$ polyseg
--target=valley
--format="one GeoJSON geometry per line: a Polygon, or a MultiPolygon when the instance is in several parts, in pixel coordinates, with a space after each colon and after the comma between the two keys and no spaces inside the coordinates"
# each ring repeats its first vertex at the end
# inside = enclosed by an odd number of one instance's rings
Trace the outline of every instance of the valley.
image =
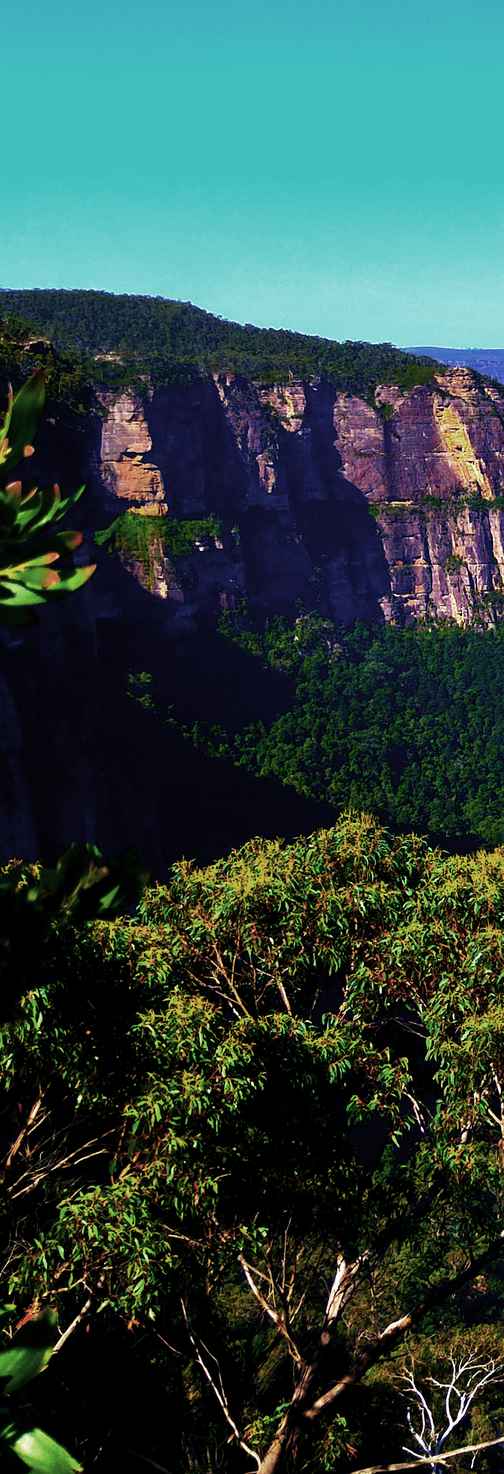
{"type": "Polygon", "coordinates": [[[107,850],[137,845],[158,874],[182,850],[206,860],[254,832],[294,834],[322,823],[348,802],[371,805],[393,828],[414,824],[447,844],[469,844],[500,839],[500,638],[497,634],[504,597],[504,392],[466,368],[441,368],[383,345],[339,344],[224,324],[186,305],[95,294],[43,293],[0,295],[5,306],[37,310],[32,325],[7,315],[0,344],[4,381],[42,367],[51,395],[29,472],[70,487],[84,483],[85,558],[98,560],[98,573],[76,601],[44,614],[22,641],[4,636],[2,844],[4,857],[58,854],[70,838],[96,841],[107,850]],[[314,616],[322,621],[320,679],[325,681],[326,716],[310,757],[301,758],[313,722],[304,671],[273,668],[259,635],[282,619],[296,647],[296,621],[314,616]],[[355,624],[365,626],[380,662],[383,712],[396,710],[394,742],[377,743],[370,691],[361,708],[353,702],[354,656],[345,659],[327,685],[323,620],[343,647],[355,624]],[[422,707],[414,713],[399,699],[401,648],[414,662],[430,650],[430,674],[444,713],[433,748],[431,727],[419,759],[422,707]],[[447,670],[442,626],[453,622],[452,649],[468,667],[454,705],[447,670]],[[478,650],[488,653],[488,695],[469,707],[478,650]],[[473,719],[483,744],[480,763],[460,755],[473,719]],[[368,757],[352,772],[354,746],[369,721],[368,757]],[[430,639],[414,653],[415,627],[429,626],[430,639]],[[342,738],[338,710],[355,713],[342,738]],[[241,630],[258,631],[247,649],[241,630]],[[251,342],[259,364],[252,374],[251,342]],[[402,648],[400,630],[411,634],[402,648]]]}
{"type": "Polygon", "coordinates": [[[403,1405],[409,1370],[430,1390],[433,1366],[473,1399],[465,1433],[488,1458],[483,1474],[494,1474],[501,1425],[504,841],[504,391],[468,367],[447,366],[382,345],[338,343],[221,323],[187,304],[44,292],[3,294],[3,305],[31,308],[32,320],[6,313],[0,329],[0,387],[9,406],[0,441],[2,540],[0,575],[0,1053],[2,1146],[1,1231],[7,1335],[0,1358],[6,1388],[0,1448],[41,1474],[157,1470],[176,1474],[372,1474],[365,1461],[396,1458],[415,1412],[403,1405]],[[61,503],[56,483],[84,494],[61,503]]]}

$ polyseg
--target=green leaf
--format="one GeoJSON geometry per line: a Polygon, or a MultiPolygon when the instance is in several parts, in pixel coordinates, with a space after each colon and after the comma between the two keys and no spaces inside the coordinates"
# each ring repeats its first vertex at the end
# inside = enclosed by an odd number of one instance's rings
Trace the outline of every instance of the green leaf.
{"type": "Polygon", "coordinates": [[[107,913],[112,908],[115,906],[120,896],[120,885],[116,883],[108,892],[101,896],[98,907],[98,912],[100,916],[107,913]]]}
{"type": "Polygon", "coordinates": [[[12,386],[9,384],[8,393],[8,403],[0,429],[0,449],[7,436],[11,421],[13,402],[13,393],[12,386]]]}
{"type": "Polygon", "coordinates": [[[60,593],[74,592],[83,586],[92,576],[96,570],[96,564],[76,568],[69,575],[61,574],[58,584],[51,592],[60,593]]]}
{"type": "Polygon", "coordinates": [[[56,570],[47,567],[47,562],[52,560],[45,560],[43,566],[36,562],[33,566],[27,565],[21,565],[17,568],[12,568],[1,570],[1,577],[3,582],[30,589],[48,590],[56,586],[59,582],[59,575],[56,570]]]}
{"type": "Polygon", "coordinates": [[[20,571],[48,565],[56,561],[59,555],[57,551],[41,553],[32,558],[2,570],[2,576],[7,577],[13,575],[17,576],[20,571]]]}
{"type": "Polygon", "coordinates": [[[79,531],[69,531],[71,530],[57,533],[51,536],[51,541],[55,548],[67,551],[73,551],[81,545],[83,541],[83,533],[79,531]]]}
{"type": "Polygon", "coordinates": [[[50,1359],[57,1330],[57,1317],[54,1309],[48,1308],[42,1312],[27,1319],[21,1328],[14,1343],[7,1350],[0,1353],[0,1379],[9,1378],[6,1391],[11,1392],[15,1391],[39,1373],[50,1359]]]}
{"type": "Polygon", "coordinates": [[[30,589],[26,588],[19,584],[14,583],[10,584],[3,579],[0,571],[0,605],[13,608],[17,606],[34,605],[43,604],[45,601],[43,597],[30,589]]]}
{"type": "Polygon", "coordinates": [[[0,1380],[8,1379],[6,1385],[5,1391],[10,1394],[15,1392],[27,1382],[33,1379],[47,1364],[50,1358],[52,1350],[52,1343],[45,1342],[41,1345],[14,1345],[8,1350],[0,1353],[0,1380]]]}
{"type": "Polygon", "coordinates": [[[31,376],[14,397],[8,432],[9,452],[5,459],[3,469],[10,471],[22,457],[25,447],[31,446],[33,441],[45,400],[45,379],[43,371],[39,370],[31,376]]]}
{"type": "Polygon", "coordinates": [[[82,1467],[68,1452],[65,1448],[41,1430],[34,1428],[16,1438],[11,1447],[23,1463],[37,1474],[80,1474],[82,1467]]]}

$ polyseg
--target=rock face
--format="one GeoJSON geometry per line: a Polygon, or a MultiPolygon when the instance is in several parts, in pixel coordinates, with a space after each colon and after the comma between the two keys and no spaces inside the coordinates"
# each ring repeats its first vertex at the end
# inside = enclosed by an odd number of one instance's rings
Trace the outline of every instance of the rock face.
{"type": "Polygon", "coordinates": [[[165,599],[178,627],[245,596],[261,613],[295,610],[298,600],[317,605],[339,623],[383,618],[406,622],[435,614],[468,621],[476,613],[491,621],[497,615],[504,585],[503,513],[504,469],[504,392],[480,382],[469,369],[453,368],[434,383],[406,393],[388,386],[377,389],[375,404],[333,390],[325,381],[259,386],[236,375],[222,374],[188,385],[105,397],[101,445],[94,469],[96,490],[109,507],[168,518],[152,536],[152,554],[148,571],[131,555],[123,554],[127,566],[154,595],[165,599]],[[174,563],[164,537],[170,519],[202,519],[219,518],[221,535],[204,539],[174,563]]]}

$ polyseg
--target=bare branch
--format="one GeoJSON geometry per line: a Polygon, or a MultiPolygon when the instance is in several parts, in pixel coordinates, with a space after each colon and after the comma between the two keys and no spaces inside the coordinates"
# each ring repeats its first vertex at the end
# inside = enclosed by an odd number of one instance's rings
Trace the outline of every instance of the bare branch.
{"type": "Polygon", "coordinates": [[[268,1300],[258,1285],[254,1277],[256,1272],[263,1278],[259,1271],[253,1271],[245,1259],[243,1255],[239,1255],[239,1260],[249,1287],[261,1308],[273,1322],[277,1330],[286,1342],[293,1361],[299,1366],[303,1366],[303,1358],[291,1334],[285,1319],[268,1300]]]}
{"type": "Polygon", "coordinates": [[[261,1460],[259,1456],[242,1438],[236,1423],[231,1415],[223,1384],[218,1361],[203,1343],[198,1342],[192,1329],[183,1298],[181,1304],[184,1319],[190,1341],[197,1361],[217,1400],[234,1438],[242,1450],[253,1459],[256,1469],[260,1468],[261,1460]],[[202,1347],[208,1357],[214,1363],[217,1370],[217,1380],[210,1370],[202,1354],[202,1347]]]}
{"type": "MultiPolygon", "coordinates": [[[[353,1471],[352,1474],[389,1474],[389,1471],[403,1471],[415,1468],[419,1465],[425,1465],[432,1462],[431,1457],[415,1457],[413,1461],[394,1463],[390,1463],[386,1465],[371,1466],[353,1471]]],[[[473,1454],[488,1448],[504,1444],[504,1436],[480,1443],[466,1446],[436,1455],[436,1462],[443,1464],[450,1459],[457,1458],[467,1454],[473,1454]]]]}
{"type": "MultiPolygon", "coordinates": [[[[475,1398],[488,1384],[502,1380],[502,1366],[493,1359],[483,1363],[475,1349],[464,1359],[457,1361],[450,1355],[451,1373],[448,1382],[429,1376],[424,1380],[444,1394],[444,1405],[445,1427],[436,1428],[433,1411],[429,1406],[425,1394],[415,1380],[413,1367],[406,1369],[401,1379],[408,1389],[404,1395],[408,1398],[407,1425],[425,1455],[430,1457],[432,1468],[435,1469],[438,1456],[455,1428],[464,1421],[475,1398]],[[420,1426],[414,1427],[414,1412],[420,1419],[420,1426]],[[430,1431],[426,1435],[427,1422],[430,1431]]],[[[404,1452],[411,1453],[415,1452],[404,1445],[404,1452]]]]}
{"type": "Polygon", "coordinates": [[[39,1093],[30,1110],[25,1124],[12,1144],[6,1157],[4,1163],[4,1170],[7,1172],[10,1168],[13,1160],[21,1148],[25,1140],[39,1115],[42,1104],[43,1096],[39,1093]]]}
{"type": "Polygon", "coordinates": [[[59,1338],[52,1349],[52,1356],[60,1351],[63,1346],[74,1332],[87,1316],[92,1306],[92,1296],[89,1297],[73,1320],[59,1338]]]}
{"type": "Polygon", "coordinates": [[[377,1335],[373,1337],[358,1355],[351,1369],[341,1377],[304,1411],[303,1416],[308,1422],[319,1416],[351,1387],[360,1382],[365,1374],[383,1355],[387,1355],[412,1327],[420,1323],[428,1310],[443,1303],[449,1296],[474,1280],[481,1270],[502,1252],[504,1236],[503,1230],[479,1257],[474,1259],[457,1274],[429,1288],[422,1300],[387,1326],[377,1335]]]}
{"type": "Polygon", "coordinates": [[[412,1410],[408,1407],[407,1417],[408,1425],[423,1448],[424,1452],[428,1452],[428,1446],[425,1441],[426,1424],[428,1422],[431,1434],[431,1438],[435,1440],[435,1428],[433,1416],[425,1397],[415,1380],[414,1372],[413,1368],[407,1368],[403,1375],[403,1379],[410,1388],[417,1399],[421,1410],[422,1424],[419,1434],[414,1432],[412,1422],[412,1410]]]}

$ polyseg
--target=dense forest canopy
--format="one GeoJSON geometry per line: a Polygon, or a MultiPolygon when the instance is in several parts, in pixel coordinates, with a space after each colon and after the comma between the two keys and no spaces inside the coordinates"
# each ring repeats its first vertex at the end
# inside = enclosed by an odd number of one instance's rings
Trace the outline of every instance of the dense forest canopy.
{"type": "MultiPolygon", "coordinates": [[[[12,1318],[35,1306],[56,1305],[65,1348],[43,1380],[50,1424],[97,1474],[114,1467],[137,1474],[149,1463],[172,1474],[294,1468],[316,1474],[399,1457],[407,1434],[400,1376],[414,1354],[418,1375],[442,1375],[451,1349],[498,1359],[502,1305],[502,1090],[504,1070],[504,854],[448,859],[417,838],[393,839],[372,820],[347,815],[335,827],[289,845],[257,840],[205,870],[181,861],[166,884],[146,891],[137,915],[79,926],[60,913],[40,944],[20,997],[16,950],[2,952],[3,983],[16,1003],[4,1012],[0,1040],[2,1155],[2,1252],[12,1318]]],[[[465,1441],[496,1437],[501,1429],[502,1389],[497,1384],[465,1422],[465,1441]]],[[[20,906],[33,873],[17,866],[20,906]]]]}
{"type": "Polygon", "coordinates": [[[274,776],[304,795],[330,802],[339,811],[349,805],[373,812],[397,830],[414,829],[462,846],[475,841],[491,845],[504,842],[504,787],[501,768],[504,745],[504,627],[485,629],[448,622],[402,629],[391,625],[339,629],[316,614],[300,615],[296,621],[276,617],[260,628],[243,613],[223,615],[219,625],[223,637],[236,642],[262,665],[285,674],[291,682],[288,708],[271,723],[259,719],[236,731],[230,711],[228,724],[190,723],[183,730],[199,746],[217,755],[229,756],[256,776],[274,776]]]}
{"type": "Polygon", "coordinates": [[[431,380],[433,371],[441,368],[435,361],[411,355],[387,343],[339,342],[285,330],[266,329],[229,322],[188,303],[147,296],[119,295],[89,290],[0,290],[0,311],[8,327],[21,319],[30,325],[31,334],[47,338],[58,349],[84,356],[90,377],[120,383],[146,371],[160,381],[198,372],[231,371],[266,380],[324,375],[341,387],[366,395],[379,383],[396,383],[406,388],[431,380]]]}

